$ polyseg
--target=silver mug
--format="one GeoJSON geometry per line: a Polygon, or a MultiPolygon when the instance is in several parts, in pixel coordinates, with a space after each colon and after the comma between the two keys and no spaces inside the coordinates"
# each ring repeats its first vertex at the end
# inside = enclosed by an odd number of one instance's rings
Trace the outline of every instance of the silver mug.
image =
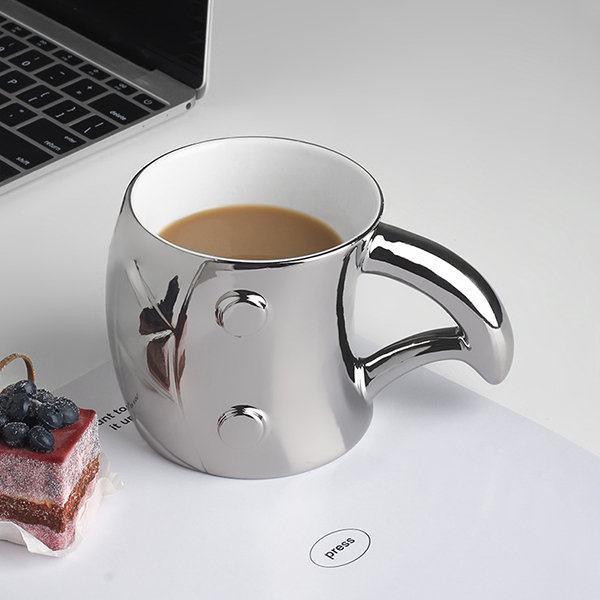
{"type": "Polygon", "coordinates": [[[437,360],[456,359],[466,362],[490,383],[499,383],[509,371],[513,353],[512,329],[502,304],[486,280],[464,260],[439,244],[381,221],[383,198],[378,184],[362,166],[337,152],[307,142],[267,137],[242,137],[205,141],[170,152],[144,167],[129,184],[111,243],[107,277],[107,323],[114,365],[124,399],[142,436],[156,451],[180,465],[215,475],[243,478],[270,478],[304,472],[334,460],[358,443],[371,422],[374,395],[392,380],[415,368],[437,360]],[[159,237],[159,232],[174,221],[195,212],[229,204],[277,205],[307,213],[330,225],[344,240],[340,245],[312,255],[267,261],[237,260],[202,254],[173,245],[159,237]],[[405,283],[437,301],[453,318],[457,325],[412,335],[364,358],[353,352],[353,308],[357,278],[363,273],[375,273],[405,283]]]}

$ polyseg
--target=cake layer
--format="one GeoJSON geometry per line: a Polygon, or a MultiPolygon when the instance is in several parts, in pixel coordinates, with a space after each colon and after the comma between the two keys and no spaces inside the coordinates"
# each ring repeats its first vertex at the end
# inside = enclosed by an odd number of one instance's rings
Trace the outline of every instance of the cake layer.
{"type": "Polygon", "coordinates": [[[95,488],[97,478],[94,478],[87,487],[81,500],[74,510],[72,517],[67,523],[63,531],[58,532],[42,524],[33,524],[20,522],[16,520],[11,520],[16,524],[39,540],[51,550],[61,550],[67,548],[73,541],[76,531],[76,523],[81,511],[92,494],[95,488]]]}
{"type": "Polygon", "coordinates": [[[54,430],[55,449],[47,453],[38,453],[26,448],[13,448],[0,441],[0,496],[14,498],[23,498],[26,494],[26,500],[35,503],[61,506],[65,504],[80,480],[82,472],[92,460],[98,457],[100,450],[97,433],[98,421],[94,410],[80,409],[80,417],[77,423],[65,428],[54,430]]]}
{"type": "Polygon", "coordinates": [[[0,494],[0,520],[10,520],[19,524],[42,525],[57,533],[63,532],[78,510],[80,502],[85,495],[88,487],[94,480],[98,472],[99,460],[97,456],[87,465],[67,501],[64,505],[33,502],[25,498],[13,497],[0,494]]]}

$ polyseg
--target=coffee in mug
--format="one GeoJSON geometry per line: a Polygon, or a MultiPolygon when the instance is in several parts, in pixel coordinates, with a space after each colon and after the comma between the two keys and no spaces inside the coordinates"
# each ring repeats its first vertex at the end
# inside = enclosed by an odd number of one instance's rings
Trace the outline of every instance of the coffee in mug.
{"type": "Polygon", "coordinates": [[[265,205],[233,205],[197,212],[179,219],[162,230],[159,235],[175,245],[206,254],[233,259],[256,260],[268,260],[297,257],[318,253],[338,245],[342,242],[341,238],[329,225],[307,214],[292,209],[265,205]]]}

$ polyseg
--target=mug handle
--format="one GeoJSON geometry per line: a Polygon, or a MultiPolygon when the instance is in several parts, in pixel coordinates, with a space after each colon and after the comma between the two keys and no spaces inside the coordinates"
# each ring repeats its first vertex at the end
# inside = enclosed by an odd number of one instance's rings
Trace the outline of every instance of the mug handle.
{"type": "Polygon", "coordinates": [[[429,296],[450,314],[458,326],[437,329],[417,334],[394,343],[365,358],[359,359],[357,367],[361,379],[363,395],[369,399],[394,379],[415,368],[438,360],[457,359],[468,363],[488,382],[495,384],[503,380],[510,369],[514,348],[512,329],[504,308],[493,290],[481,274],[460,257],[438,243],[386,223],[379,223],[366,246],[361,266],[362,272],[382,275],[407,284],[429,296]]]}

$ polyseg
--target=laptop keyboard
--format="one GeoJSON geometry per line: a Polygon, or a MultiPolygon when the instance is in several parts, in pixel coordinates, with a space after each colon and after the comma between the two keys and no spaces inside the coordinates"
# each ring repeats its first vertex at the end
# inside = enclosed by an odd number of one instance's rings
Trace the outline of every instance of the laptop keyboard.
{"type": "Polygon", "coordinates": [[[0,14],[0,185],[34,168],[56,160],[91,143],[152,115],[166,107],[165,103],[151,96],[129,83],[116,78],[96,65],[31,31],[0,14]]]}

